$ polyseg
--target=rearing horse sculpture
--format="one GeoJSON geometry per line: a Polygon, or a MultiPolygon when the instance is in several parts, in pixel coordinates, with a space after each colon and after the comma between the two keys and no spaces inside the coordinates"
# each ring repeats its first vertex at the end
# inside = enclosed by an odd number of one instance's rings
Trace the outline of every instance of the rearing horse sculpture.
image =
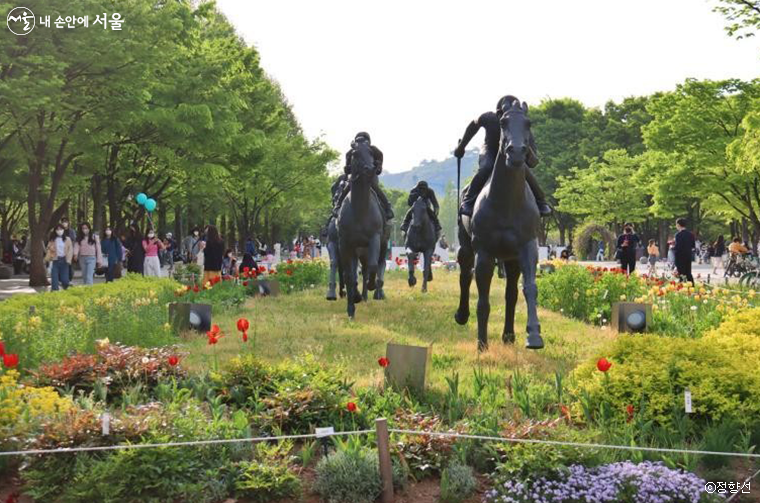
{"type": "Polygon", "coordinates": [[[412,207],[412,218],[405,242],[405,246],[410,252],[408,259],[408,284],[412,288],[417,282],[414,272],[414,267],[418,254],[422,252],[424,261],[422,292],[427,292],[427,285],[428,281],[432,281],[432,269],[431,265],[433,252],[435,251],[436,239],[436,234],[434,224],[428,213],[428,205],[424,198],[418,197],[412,207]]]}
{"type": "Polygon", "coordinates": [[[375,290],[378,286],[377,280],[383,233],[384,217],[377,197],[371,189],[372,177],[376,176],[373,157],[368,142],[356,140],[353,145],[351,160],[350,191],[342,203],[337,220],[340,260],[347,288],[347,311],[349,318],[354,319],[356,297],[358,296],[357,277],[358,261],[362,252],[366,253],[367,267],[365,273],[368,290],[375,290]]]}
{"type": "Polygon", "coordinates": [[[460,304],[455,316],[457,323],[464,325],[469,317],[469,293],[474,263],[478,297],[477,311],[478,327],[478,348],[482,351],[488,348],[487,326],[490,311],[489,294],[496,260],[503,260],[507,275],[505,324],[502,339],[504,343],[514,343],[514,322],[518,280],[521,272],[523,276],[523,292],[526,300],[528,315],[526,348],[539,349],[543,347],[537,311],[537,288],[535,280],[538,255],[537,238],[540,220],[539,210],[525,179],[525,171],[528,167],[525,161],[530,135],[530,122],[527,117],[528,108],[526,103],[515,100],[500,119],[501,136],[499,149],[491,176],[477,198],[472,218],[462,217],[459,223],[459,239],[461,246],[458,255],[460,270],[460,304]]]}

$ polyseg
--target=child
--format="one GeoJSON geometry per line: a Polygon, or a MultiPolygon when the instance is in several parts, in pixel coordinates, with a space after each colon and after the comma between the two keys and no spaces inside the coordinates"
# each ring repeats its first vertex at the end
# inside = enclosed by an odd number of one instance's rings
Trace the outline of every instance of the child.
{"type": "Polygon", "coordinates": [[[659,257],[659,250],[654,239],[649,239],[647,250],[648,254],[648,261],[649,267],[648,272],[649,276],[656,276],[656,264],[659,257]]]}

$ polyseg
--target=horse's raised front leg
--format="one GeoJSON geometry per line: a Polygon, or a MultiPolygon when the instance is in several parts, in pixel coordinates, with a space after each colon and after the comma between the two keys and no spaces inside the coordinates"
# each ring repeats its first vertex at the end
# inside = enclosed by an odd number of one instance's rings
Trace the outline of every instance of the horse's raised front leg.
{"type": "Polygon", "coordinates": [[[477,318],[478,320],[478,351],[484,351],[488,349],[488,321],[490,313],[490,300],[489,300],[491,281],[493,276],[495,263],[493,257],[483,251],[479,251],[476,255],[475,260],[475,277],[478,290],[477,318]]]}
{"type": "Polygon", "coordinates": [[[540,334],[540,326],[537,313],[537,298],[536,271],[538,259],[538,254],[537,241],[534,239],[522,245],[519,258],[520,266],[523,276],[523,291],[526,301],[528,314],[526,347],[529,349],[540,349],[544,347],[544,344],[540,334]]]}
{"type": "Polygon", "coordinates": [[[407,253],[408,277],[408,285],[413,288],[417,282],[415,275],[415,267],[414,263],[417,259],[418,255],[417,253],[407,253]]]}
{"type": "Polygon", "coordinates": [[[502,336],[502,342],[506,344],[513,344],[515,341],[515,332],[514,327],[515,315],[515,311],[518,294],[518,284],[520,273],[519,261],[515,260],[501,263],[505,270],[506,276],[505,299],[505,319],[504,330],[502,336]]]}
{"type": "Polygon", "coordinates": [[[458,309],[455,314],[455,320],[458,324],[465,325],[469,318],[470,313],[469,308],[470,288],[472,280],[472,271],[474,263],[474,256],[471,247],[462,245],[457,254],[457,260],[460,271],[460,301],[458,309]]]}

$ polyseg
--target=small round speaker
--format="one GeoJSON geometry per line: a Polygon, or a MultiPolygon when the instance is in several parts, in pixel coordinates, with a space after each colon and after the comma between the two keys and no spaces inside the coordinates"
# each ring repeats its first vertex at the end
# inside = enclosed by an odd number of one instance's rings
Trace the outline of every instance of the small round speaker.
{"type": "Polygon", "coordinates": [[[629,328],[634,331],[643,331],[646,325],[646,316],[644,312],[640,310],[638,310],[629,314],[626,320],[626,322],[629,328]]]}

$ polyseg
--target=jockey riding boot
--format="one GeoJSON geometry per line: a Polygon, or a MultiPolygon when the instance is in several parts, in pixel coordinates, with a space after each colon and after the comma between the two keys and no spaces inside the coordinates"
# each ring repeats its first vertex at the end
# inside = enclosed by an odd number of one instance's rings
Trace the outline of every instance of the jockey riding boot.
{"type": "Polygon", "coordinates": [[[542,217],[551,215],[553,210],[552,209],[550,205],[545,201],[542,201],[536,200],[540,214],[542,217]]]}

